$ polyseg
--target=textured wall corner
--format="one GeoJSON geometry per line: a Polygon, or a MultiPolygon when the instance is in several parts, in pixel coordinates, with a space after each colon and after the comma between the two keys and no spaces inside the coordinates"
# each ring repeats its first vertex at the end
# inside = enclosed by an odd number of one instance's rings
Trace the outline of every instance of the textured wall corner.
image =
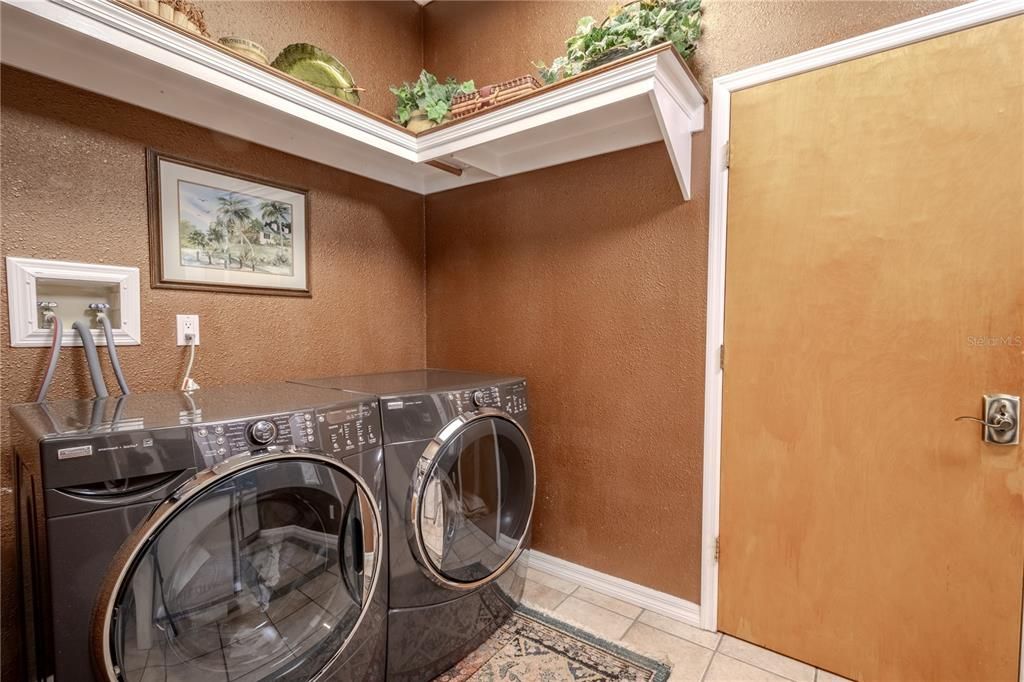
{"type": "MultiPolygon", "coordinates": [[[[427,357],[429,364],[521,373],[529,378],[539,477],[536,545],[541,551],[696,602],[699,598],[703,407],[710,107],[704,131],[694,136],[693,201],[682,203],[664,147],[658,144],[431,196],[427,201],[427,357]]],[[[691,66],[709,96],[713,77],[947,8],[958,2],[819,1],[815,2],[705,0],[704,35],[691,66]]],[[[531,61],[559,56],[579,16],[604,17],[608,2],[433,2],[425,8],[425,66],[436,73],[490,83],[532,72],[531,61]]]]}
{"type": "MultiPolygon", "coordinates": [[[[660,143],[428,198],[428,363],[521,374],[528,378],[539,484],[534,545],[541,551],[692,600],[699,594],[700,495],[703,418],[703,363],[707,171],[698,160],[693,202],[683,205],[669,159],[660,143]]],[[[707,158],[705,137],[696,144],[696,159],[707,158]]]]}

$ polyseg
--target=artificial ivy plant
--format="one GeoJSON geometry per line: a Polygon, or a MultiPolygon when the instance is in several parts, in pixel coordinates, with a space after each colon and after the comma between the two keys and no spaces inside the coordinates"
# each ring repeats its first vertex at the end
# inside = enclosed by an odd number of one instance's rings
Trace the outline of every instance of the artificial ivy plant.
{"type": "Polygon", "coordinates": [[[575,75],[607,61],[670,41],[685,59],[694,53],[701,31],[701,0],[640,0],[624,6],[614,6],[604,22],[598,23],[592,16],[583,17],[578,21],[576,33],[566,40],[567,54],[554,59],[550,67],[541,62],[535,64],[544,82],[549,84],[566,77],[575,75]]]}
{"type": "Polygon", "coordinates": [[[435,123],[441,123],[450,110],[452,99],[456,94],[472,92],[476,87],[472,80],[460,83],[451,76],[443,83],[439,82],[437,77],[423,69],[415,83],[404,83],[400,86],[391,86],[390,91],[397,97],[394,120],[403,125],[407,124],[417,110],[424,112],[428,119],[435,123]]]}

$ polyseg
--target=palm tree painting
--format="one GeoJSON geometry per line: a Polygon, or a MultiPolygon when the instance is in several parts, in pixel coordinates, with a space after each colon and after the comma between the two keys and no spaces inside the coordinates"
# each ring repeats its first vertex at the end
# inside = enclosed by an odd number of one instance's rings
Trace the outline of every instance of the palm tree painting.
{"type": "Polygon", "coordinates": [[[293,276],[294,254],[292,233],[293,207],[289,203],[179,180],[178,189],[180,264],[187,267],[207,268],[286,276],[293,276]]]}
{"type": "Polygon", "coordinates": [[[262,201],[259,207],[261,220],[266,231],[277,238],[279,242],[286,237],[290,239],[291,231],[291,206],[281,201],[262,201]]]}

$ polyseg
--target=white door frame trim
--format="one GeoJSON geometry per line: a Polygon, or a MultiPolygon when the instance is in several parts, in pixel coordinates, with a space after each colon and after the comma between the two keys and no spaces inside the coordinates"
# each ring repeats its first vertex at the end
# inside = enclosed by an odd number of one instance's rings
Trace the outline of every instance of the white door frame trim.
{"type": "MultiPolygon", "coordinates": [[[[720,364],[720,350],[724,340],[726,237],[728,185],[727,148],[729,138],[731,98],[733,92],[950,33],[1024,13],[1024,0],[980,0],[974,2],[714,79],[712,101],[710,203],[710,221],[709,225],[704,437],[700,622],[704,629],[717,630],[718,590],[718,566],[716,558],[716,540],[719,534],[721,442],[723,374],[720,364]]],[[[1022,632],[1022,659],[1024,659],[1024,632],[1022,632]]],[[[1019,678],[1024,682],[1024,663],[1019,678]]]]}

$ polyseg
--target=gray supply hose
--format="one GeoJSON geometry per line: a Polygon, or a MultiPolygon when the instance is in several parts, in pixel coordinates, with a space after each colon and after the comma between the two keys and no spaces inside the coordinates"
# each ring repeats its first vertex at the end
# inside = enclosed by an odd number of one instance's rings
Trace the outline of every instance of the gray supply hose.
{"type": "Polygon", "coordinates": [[[108,353],[114,373],[121,391],[124,395],[130,392],[127,382],[124,377],[113,337],[112,327],[108,317],[102,312],[97,315],[97,319],[101,322],[106,340],[108,353]]]}
{"type": "Polygon", "coordinates": [[[81,340],[86,357],[89,371],[96,397],[100,398],[104,398],[108,397],[108,392],[102,374],[100,367],[97,350],[89,328],[89,323],[85,320],[79,320],[73,323],[73,328],[78,334],[81,340]]]}
{"type": "Polygon", "coordinates": [[[47,369],[41,386],[37,395],[36,402],[41,402],[45,400],[47,394],[53,379],[58,361],[62,343],[63,328],[61,319],[55,314],[50,314],[53,326],[53,337],[47,369]]]}

